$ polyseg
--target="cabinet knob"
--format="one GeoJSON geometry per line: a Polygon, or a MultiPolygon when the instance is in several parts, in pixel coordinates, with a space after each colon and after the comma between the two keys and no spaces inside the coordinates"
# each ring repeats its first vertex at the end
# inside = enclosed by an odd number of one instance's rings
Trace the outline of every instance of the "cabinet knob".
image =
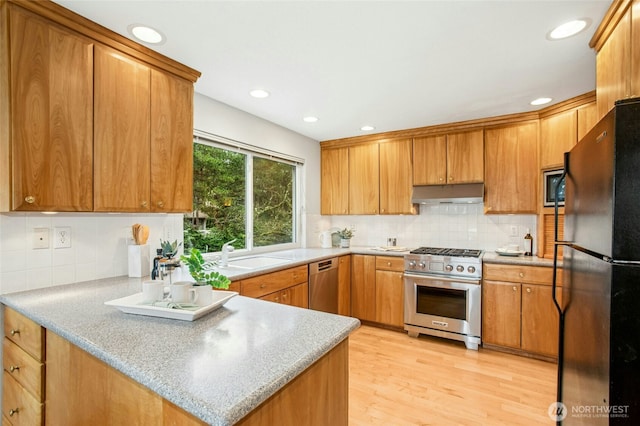
{"type": "Polygon", "coordinates": [[[391,262],[387,262],[387,266],[391,266],[391,262]]]}
{"type": "Polygon", "coordinates": [[[439,177],[439,181],[443,181],[445,179],[443,177],[439,177]]]}
{"type": "Polygon", "coordinates": [[[161,208],[165,207],[164,206],[164,202],[163,201],[159,201],[158,203],[157,201],[157,206],[161,208]]]}
{"type": "Polygon", "coordinates": [[[449,181],[453,181],[453,177],[450,176],[449,179],[449,181]]]}
{"type": "Polygon", "coordinates": [[[513,291],[517,291],[517,287],[515,286],[511,287],[513,288],[513,291]]]}
{"type": "Polygon", "coordinates": [[[148,205],[147,201],[143,201],[140,203],[141,207],[147,207],[147,203],[148,205]]]}
{"type": "Polygon", "coordinates": [[[286,293],[284,293],[281,295],[282,299],[286,299],[286,293]]]}
{"type": "Polygon", "coordinates": [[[277,295],[274,299],[275,302],[279,302],[279,298],[277,295]]]}
{"type": "Polygon", "coordinates": [[[532,289],[531,291],[531,288],[528,288],[526,289],[527,293],[531,293],[532,289]]]}
{"type": "Polygon", "coordinates": [[[20,330],[16,329],[11,329],[10,332],[11,336],[15,336],[16,334],[20,334],[20,330]]]}
{"type": "Polygon", "coordinates": [[[523,278],[524,277],[524,273],[522,272],[520,272],[519,275],[520,278],[523,278]]]}
{"type": "Polygon", "coordinates": [[[30,195],[25,197],[25,202],[30,203],[28,204],[33,204],[35,201],[35,197],[30,195]]]}
{"type": "Polygon", "coordinates": [[[15,366],[13,365],[9,367],[9,371],[12,373],[19,370],[20,368],[19,366],[15,366]]]}
{"type": "Polygon", "coordinates": [[[18,414],[19,412],[19,408],[14,408],[16,409],[10,409],[9,411],[9,415],[11,418],[14,414],[18,414]]]}
{"type": "Polygon", "coordinates": [[[266,284],[262,283],[264,284],[260,284],[260,288],[262,289],[266,287],[266,284]]]}

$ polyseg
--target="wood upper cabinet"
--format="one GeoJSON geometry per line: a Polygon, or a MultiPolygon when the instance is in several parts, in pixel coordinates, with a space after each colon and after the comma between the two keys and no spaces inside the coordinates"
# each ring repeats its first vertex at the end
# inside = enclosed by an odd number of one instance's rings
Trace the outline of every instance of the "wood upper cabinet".
{"type": "Polygon", "coordinates": [[[413,185],[432,185],[452,183],[473,183],[484,182],[484,135],[482,129],[469,132],[454,133],[445,135],[415,138],[413,144],[414,158],[413,185]]]}
{"type": "Polygon", "coordinates": [[[343,147],[341,148],[325,148],[321,149],[321,214],[325,215],[344,214],[349,214],[349,147],[343,147]]]}
{"type": "Polygon", "coordinates": [[[184,212],[193,210],[193,84],[186,80],[152,69],[151,74],[151,117],[150,176],[151,204],[150,208],[152,212],[184,212]]]}
{"type": "Polygon", "coordinates": [[[537,213],[538,160],[538,121],[532,121],[520,124],[485,130],[485,213],[537,213]]]}
{"type": "Polygon", "coordinates": [[[640,5],[638,0],[631,2],[613,2],[611,8],[621,8],[614,13],[606,13],[613,20],[601,23],[590,45],[597,50],[596,69],[597,114],[600,119],[612,109],[616,100],[632,97],[640,96],[640,5]],[[620,14],[620,21],[615,21],[620,14]]]}
{"type": "Polygon", "coordinates": [[[349,182],[348,186],[349,202],[349,214],[377,214],[379,210],[380,191],[379,190],[379,147],[378,143],[373,143],[369,144],[359,145],[349,147],[349,182]]]}
{"type": "Polygon", "coordinates": [[[577,142],[577,112],[574,108],[560,113],[545,117],[540,120],[540,168],[562,167],[564,162],[564,153],[570,151],[577,142]]]}
{"type": "Polygon", "coordinates": [[[593,127],[598,121],[597,108],[596,102],[592,102],[577,108],[577,141],[579,142],[593,127]]]}
{"type": "Polygon", "coordinates": [[[91,41],[61,27],[53,26],[40,17],[13,4],[6,4],[2,9],[2,24],[0,77],[0,190],[0,211],[18,210],[43,211],[91,211],[93,207],[92,192],[93,188],[93,45],[91,41]]]}
{"type": "Polygon", "coordinates": [[[95,55],[95,134],[94,139],[95,173],[94,203],[96,211],[150,211],[150,80],[151,70],[147,66],[124,56],[112,49],[102,46],[96,46],[95,55]]]}
{"type": "Polygon", "coordinates": [[[412,190],[412,139],[405,139],[385,142],[381,142],[379,146],[380,167],[379,176],[380,193],[379,197],[380,201],[380,214],[411,214],[414,210],[411,202],[412,190]]]}

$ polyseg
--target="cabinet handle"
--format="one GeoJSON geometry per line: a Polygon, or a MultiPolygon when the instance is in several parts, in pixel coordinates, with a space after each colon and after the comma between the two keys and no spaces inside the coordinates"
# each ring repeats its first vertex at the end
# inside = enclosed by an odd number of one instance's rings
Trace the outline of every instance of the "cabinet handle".
{"type": "Polygon", "coordinates": [[[520,278],[523,278],[524,277],[524,273],[522,272],[520,272],[519,275],[520,278]]]}
{"type": "Polygon", "coordinates": [[[387,266],[391,267],[392,263],[391,265],[391,262],[387,262],[387,266]]]}
{"type": "Polygon", "coordinates": [[[11,336],[15,336],[16,334],[20,334],[20,330],[16,329],[11,329],[10,332],[11,336]]]}
{"type": "Polygon", "coordinates": [[[517,291],[517,287],[515,286],[511,287],[513,288],[513,291],[517,291]]]}
{"type": "Polygon", "coordinates": [[[14,408],[16,409],[10,409],[9,411],[9,415],[11,418],[14,414],[18,414],[19,412],[19,408],[14,408]]]}
{"type": "Polygon", "coordinates": [[[279,297],[275,297],[274,300],[275,302],[279,302],[279,297]]]}
{"type": "Polygon", "coordinates": [[[443,181],[445,179],[443,177],[439,177],[439,181],[443,181]]]}
{"type": "Polygon", "coordinates": [[[15,366],[11,365],[9,369],[10,373],[12,373],[20,369],[20,367],[19,366],[15,366]]]}
{"type": "Polygon", "coordinates": [[[158,207],[162,208],[164,207],[164,203],[163,201],[159,201],[157,204],[158,207]]]}
{"type": "Polygon", "coordinates": [[[531,288],[528,288],[526,289],[527,293],[531,293],[532,289],[531,291],[531,288]]]}
{"type": "Polygon", "coordinates": [[[453,181],[453,177],[449,177],[449,181],[453,181]]]}
{"type": "Polygon", "coordinates": [[[33,204],[35,201],[35,197],[30,195],[25,197],[25,202],[30,203],[28,204],[33,204]]]}
{"type": "Polygon", "coordinates": [[[281,295],[282,299],[286,299],[286,293],[284,293],[281,295]]]}
{"type": "Polygon", "coordinates": [[[266,287],[266,284],[262,283],[261,285],[260,283],[260,288],[262,289],[266,287]]]}
{"type": "Polygon", "coordinates": [[[147,201],[143,201],[140,203],[141,207],[147,207],[148,202],[147,201]]]}

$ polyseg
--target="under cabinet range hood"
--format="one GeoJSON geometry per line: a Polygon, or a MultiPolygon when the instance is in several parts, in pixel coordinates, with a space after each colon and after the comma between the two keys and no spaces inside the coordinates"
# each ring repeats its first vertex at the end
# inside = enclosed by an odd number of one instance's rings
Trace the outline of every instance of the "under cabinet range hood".
{"type": "Polygon", "coordinates": [[[472,184],[427,185],[413,186],[412,203],[417,204],[433,204],[448,203],[455,204],[482,203],[484,194],[484,183],[474,183],[472,184]]]}

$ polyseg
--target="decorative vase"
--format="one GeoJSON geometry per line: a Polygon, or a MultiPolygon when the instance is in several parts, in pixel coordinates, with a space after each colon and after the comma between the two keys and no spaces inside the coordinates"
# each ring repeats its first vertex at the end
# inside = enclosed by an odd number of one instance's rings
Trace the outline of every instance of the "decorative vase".
{"type": "Polygon", "coordinates": [[[350,239],[341,238],[340,241],[340,247],[343,248],[349,248],[350,246],[350,239]]]}

